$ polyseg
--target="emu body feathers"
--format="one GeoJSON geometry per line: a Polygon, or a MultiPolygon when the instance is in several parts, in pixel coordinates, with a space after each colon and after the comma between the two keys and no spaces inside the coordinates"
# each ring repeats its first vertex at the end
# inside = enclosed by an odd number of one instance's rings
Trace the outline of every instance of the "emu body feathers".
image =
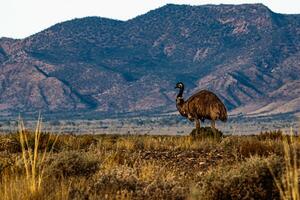
{"type": "Polygon", "coordinates": [[[215,128],[215,120],[220,120],[224,122],[227,120],[227,111],[225,106],[217,96],[213,93],[209,91],[205,90],[200,91],[192,96],[187,100],[185,102],[182,96],[184,88],[184,84],[180,82],[176,84],[176,88],[180,89],[176,99],[176,106],[179,112],[182,116],[186,117],[190,120],[196,122],[196,129],[200,129],[200,124],[199,120],[203,121],[202,122],[206,119],[211,120],[212,129],[213,128],[215,128]]]}

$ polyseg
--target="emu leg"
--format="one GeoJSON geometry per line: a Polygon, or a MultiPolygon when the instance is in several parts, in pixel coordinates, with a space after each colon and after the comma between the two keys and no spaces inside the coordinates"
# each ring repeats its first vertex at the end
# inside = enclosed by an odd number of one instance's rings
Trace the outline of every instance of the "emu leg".
{"type": "Polygon", "coordinates": [[[215,137],[216,135],[216,131],[215,124],[215,120],[211,120],[211,125],[212,131],[214,135],[215,137]]]}
{"type": "Polygon", "coordinates": [[[215,120],[211,120],[211,127],[214,131],[215,127],[215,120]]]}
{"type": "Polygon", "coordinates": [[[195,119],[196,130],[200,130],[200,123],[199,119],[195,119]]]}

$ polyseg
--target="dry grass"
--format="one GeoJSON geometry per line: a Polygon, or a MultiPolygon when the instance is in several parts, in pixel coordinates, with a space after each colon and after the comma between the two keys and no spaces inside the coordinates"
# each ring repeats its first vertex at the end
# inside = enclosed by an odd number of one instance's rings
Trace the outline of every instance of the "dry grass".
{"type": "MultiPolygon", "coordinates": [[[[31,140],[28,139],[30,135],[25,128],[22,120],[19,120],[19,129],[18,133],[19,137],[19,143],[21,151],[20,154],[20,158],[16,157],[16,163],[7,166],[3,168],[2,181],[1,179],[2,185],[1,191],[0,193],[4,199],[20,199],[24,198],[26,199],[37,198],[41,192],[42,188],[42,182],[44,179],[45,162],[47,158],[52,152],[56,140],[58,136],[55,136],[54,142],[50,147],[51,136],[53,135],[49,135],[45,148],[41,150],[40,148],[41,130],[41,118],[39,118],[37,123],[36,130],[31,134],[34,138],[33,143],[30,143],[31,140]],[[20,176],[20,171],[23,172],[20,176]],[[48,147],[50,149],[48,152],[48,147]]],[[[15,148],[15,143],[13,143],[13,144],[15,148]]]]}
{"type": "Polygon", "coordinates": [[[300,198],[299,187],[299,162],[297,158],[299,153],[297,149],[299,148],[299,138],[295,138],[292,134],[283,139],[284,165],[285,173],[282,174],[281,177],[277,177],[274,175],[274,171],[272,167],[270,167],[270,170],[273,175],[277,187],[280,193],[280,195],[281,199],[288,200],[299,200],[300,198]]]}
{"type": "Polygon", "coordinates": [[[199,180],[197,180],[196,188],[192,192],[191,199],[207,199],[211,200],[228,199],[278,199],[279,197],[278,192],[274,183],[273,175],[274,176],[278,177],[281,171],[280,160],[277,156],[272,156],[265,158],[258,156],[248,157],[245,161],[231,165],[221,165],[214,169],[209,170],[208,172],[203,175],[199,176],[199,180]],[[274,173],[272,174],[269,169],[268,166],[271,166],[274,173]]]}
{"type": "Polygon", "coordinates": [[[18,199],[30,200],[41,199],[191,199],[258,199],[281,198],[286,199],[285,191],[294,191],[298,184],[296,181],[298,166],[294,156],[300,153],[300,143],[296,138],[287,142],[288,146],[292,145],[293,151],[287,154],[288,150],[284,142],[272,133],[258,136],[228,136],[221,138],[206,137],[194,138],[187,136],[93,135],[85,135],[79,136],[62,134],[53,136],[49,133],[42,133],[40,124],[38,123],[36,132],[27,132],[21,123],[19,134],[0,135],[0,196],[7,200],[18,199]],[[288,175],[293,178],[293,183],[289,182],[288,175]],[[291,163],[288,167],[280,163],[291,163]],[[286,184],[294,186],[289,188],[286,184]],[[288,159],[286,155],[292,155],[288,159]]]}

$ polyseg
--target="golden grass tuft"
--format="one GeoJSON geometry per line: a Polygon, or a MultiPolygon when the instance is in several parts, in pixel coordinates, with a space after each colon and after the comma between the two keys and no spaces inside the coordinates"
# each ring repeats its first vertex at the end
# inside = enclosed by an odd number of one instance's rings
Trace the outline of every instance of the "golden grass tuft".
{"type": "Polygon", "coordinates": [[[272,172],[276,185],[280,193],[280,195],[281,199],[286,200],[299,200],[300,198],[299,187],[299,162],[297,156],[297,144],[299,144],[299,138],[294,137],[292,130],[291,131],[290,135],[284,138],[282,142],[284,155],[283,157],[284,163],[283,161],[285,172],[279,178],[274,175],[274,171],[272,167],[270,167],[270,171],[272,172]]]}
{"type": "MultiPolygon", "coordinates": [[[[20,141],[22,152],[22,157],[26,174],[26,180],[29,184],[29,189],[31,193],[35,193],[40,191],[44,173],[45,166],[44,163],[48,155],[47,148],[45,148],[42,154],[43,155],[39,155],[39,149],[41,133],[42,120],[39,116],[37,123],[36,129],[34,133],[34,145],[33,150],[29,145],[28,140],[23,121],[19,119],[19,131],[20,141]]],[[[49,135],[48,143],[50,141],[51,137],[51,135],[49,135]]],[[[52,145],[51,149],[52,149],[54,148],[55,142],[52,145]]],[[[58,136],[57,134],[55,141],[56,141],[58,136]]],[[[51,153],[50,149],[49,155],[51,153]]]]}
{"type": "MultiPolygon", "coordinates": [[[[25,128],[23,121],[20,118],[18,127],[20,147],[21,147],[21,159],[25,176],[20,176],[14,168],[6,169],[2,177],[2,186],[0,194],[2,194],[4,199],[25,199],[38,198],[40,192],[42,188],[42,183],[44,179],[45,162],[48,157],[52,152],[55,142],[54,142],[50,148],[50,151],[47,151],[47,144],[45,149],[40,152],[39,150],[41,135],[42,120],[39,116],[34,134],[34,143],[33,147],[29,142],[28,137],[28,133],[25,128]]],[[[52,135],[49,135],[48,144],[51,139],[52,135]]],[[[54,141],[56,141],[58,136],[57,134],[54,141]]]]}

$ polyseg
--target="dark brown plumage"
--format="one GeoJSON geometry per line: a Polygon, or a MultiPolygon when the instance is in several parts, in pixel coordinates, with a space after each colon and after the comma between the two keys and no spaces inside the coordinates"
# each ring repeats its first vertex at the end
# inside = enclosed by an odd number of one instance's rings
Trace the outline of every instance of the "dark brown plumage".
{"type": "Polygon", "coordinates": [[[214,130],[215,128],[215,122],[216,120],[220,120],[224,122],[227,120],[227,111],[225,106],[217,96],[213,93],[207,90],[203,90],[198,92],[190,97],[187,101],[184,101],[183,97],[184,85],[182,82],[178,82],[180,83],[177,83],[175,88],[179,88],[180,89],[176,99],[176,106],[179,112],[182,116],[186,117],[191,121],[195,121],[196,125],[196,129],[200,129],[200,119],[202,122],[206,119],[211,120],[211,125],[214,130]]]}

